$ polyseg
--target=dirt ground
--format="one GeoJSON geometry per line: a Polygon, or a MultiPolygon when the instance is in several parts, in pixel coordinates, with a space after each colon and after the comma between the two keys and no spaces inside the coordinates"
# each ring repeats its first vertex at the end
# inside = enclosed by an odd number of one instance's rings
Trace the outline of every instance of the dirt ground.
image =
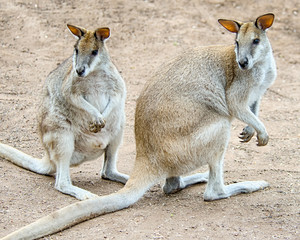
{"type": "MultiPolygon", "coordinates": [[[[270,143],[264,147],[257,147],[254,138],[249,143],[243,144],[239,142],[238,135],[245,124],[235,120],[232,127],[232,135],[225,161],[225,183],[229,183],[247,180],[267,180],[271,188],[251,194],[241,195],[215,202],[204,202],[202,196],[205,188],[204,184],[191,187],[173,195],[165,196],[161,190],[161,184],[151,188],[139,202],[127,209],[90,220],[44,239],[239,239],[300,239],[300,170],[299,166],[300,140],[300,85],[299,80],[300,58],[300,2],[296,0],[235,1],[231,0],[178,1],[132,0],[128,1],[104,0],[74,1],[66,0],[42,1],[0,0],[0,141],[9,144],[37,157],[41,157],[43,153],[37,131],[36,114],[41,96],[42,85],[48,73],[72,53],[75,40],[69,33],[66,27],[67,23],[78,25],[91,29],[107,26],[111,28],[111,37],[107,42],[111,57],[123,76],[127,86],[126,116],[127,120],[123,144],[119,156],[118,169],[122,172],[130,174],[135,157],[135,145],[133,132],[135,103],[144,83],[161,64],[179,54],[185,49],[202,45],[221,44],[233,44],[234,34],[229,33],[218,24],[217,18],[226,18],[246,21],[254,19],[261,14],[272,12],[276,15],[274,26],[267,32],[273,47],[279,75],[275,83],[266,94],[262,102],[260,116],[270,134],[270,143]]],[[[53,189],[54,178],[39,175],[20,168],[0,158],[0,237],[77,200],[53,189]]],[[[89,162],[71,169],[73,184],[103,196],[116,191],[123,185],[99,179],[102,159],[98,161],[89,162]]],[[[198,171],[206,171],[205,167],[198,171]]]]}

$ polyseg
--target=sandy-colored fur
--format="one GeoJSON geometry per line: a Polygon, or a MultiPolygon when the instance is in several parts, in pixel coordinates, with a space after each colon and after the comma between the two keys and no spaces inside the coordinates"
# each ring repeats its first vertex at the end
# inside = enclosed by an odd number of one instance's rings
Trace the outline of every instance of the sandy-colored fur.
{"type": "Polygon", "coordinates": [[[245,51],[242,55],[235,46],[222,46],[202,47],[187,51],[183,54],[161,68],[148,82],[138,98],[135,119],[136,159],[133,171],[125,187],[116,193],[72,204],[29,225],[11,234],[3,239],[31,239],[58,231],[74,224],[98,215],[126,208],[138,200],[152,185],[166,178],[166,183],[163,189],[165,193],[172,193],[182,189],[189,185],[201,182],[207,182],[204,199],[208,201],[225,198],[242,193],[249,193],[267,187],[268,183],[264,181],[255,181],[241,182],[225,186],[223,182],[223,161],[230,135],[230,129],[232,118],[237,118],[249,125],[242,133],[241,138],[245,142],[251,139],[249,129],[257,131],[258,145],[265,145],[268,141],[268,135],[264,126],[253,111],[253,103],[257,104],[268,86],[275,80],[276,70],[271,48],[264,31],[273,24],[263,24],[270,18],[275,18],[271,13],[260,17],[253,23],[238,23],[234,21],[226,20],[222,25],[232,32],[236,32],[240,47],[245,51]],[[207,164],[209,168],[209,173],[200,173],[185,177],[180,176],[207,164]],[[253,47],[252,32],[257,29],[261,40],[259,49],[253,47]],[[243,27],[247,27],[249,31],[242,31],[243,27]],[[255,26],[257,22],[262,25],[255,26]]]}
{"type": "Polygon", "coordinates": [[[116,169],[117,151],[122,139],[125,117],[124,109],[126,92],[124,81],[111,61],[104,42],[109,30],[105,28],[94,31],[90,31],[74,26],[68,25],[71,32],[77,39],[73,56],[64,61],[59,67],[50,73],[46,80],[43,92],[43,98],[39,113],[38,123],[40,135],[45,151],[44,159],[36,159],[4,144],[0,144],[0,156],[5,158],[22,167],[41,174],[56,174],[55,188],[62,192],[73,196],[81,200],[97,196],[89,192],[72,185],[69,170],[70,166],[79,164],[85,161],[96,159],[104,153],[105,157],[102,173],[102,177],[124,183],[129,179],[127,175],[118,173],[116,169]],[[103,39],[100,31],[106,31],[103,39]]]}

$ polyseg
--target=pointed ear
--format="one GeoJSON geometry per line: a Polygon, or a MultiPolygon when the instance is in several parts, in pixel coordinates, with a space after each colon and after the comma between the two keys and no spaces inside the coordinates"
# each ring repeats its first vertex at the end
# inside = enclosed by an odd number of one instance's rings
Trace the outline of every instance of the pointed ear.
{"type": "Polygon", "coordinates": [[[274,14],[270,13],[263,15],[257,18],[255,22],[255,26],[260,29],[265,30],[272,26],[273,22],[275,17],[274,14]]]}
{"type": "Polygon", "coordinates": [[[86,33],[86,30],[83,28],[75,26],[68,24],[67,25],[68,29],[69,29],[73,36],[74,36],[79,39],[80,38],[86,33]]]}
{"type": "Polygon", "coordinates": [[[95,30],[95,36],[98,40],[103,41],[109,38],[110,34],[110,29],[108,28],[99,28],[95,30]]]}
{"type": "Polygon", "coordinates": [[[238,33],[238,32],[240,28],[241,24],[235,21],[231,20],[219,19],[218,21],[223,27],[229,31],[234,33],[238,33]]]}

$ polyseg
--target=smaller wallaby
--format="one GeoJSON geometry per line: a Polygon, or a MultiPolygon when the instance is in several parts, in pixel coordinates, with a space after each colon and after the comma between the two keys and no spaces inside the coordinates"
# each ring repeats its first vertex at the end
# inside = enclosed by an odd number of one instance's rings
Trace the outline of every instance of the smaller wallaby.
{"type": "Polygon", "coordinates": [[[223,179],[223,161],[230,135],[231,122],[235,117],[249,125],[244,130],[241,137],[244,141],[249,141],[252,136],[252,127],[257,133],[258,145],[262,146],[268,144],[268,135],[263,124],[256,116],[259,102],[262,95],[274,80],[276,76],[276,69],[271,47],[265,31],[273,24],[274,14],[267,14],[257,18],[256,21],[244,23],[230,20],[218,20],[229,31],[236,33],[236,46],[220,46],[202,47],[190,50],[164,66],[149,80],[137,101],[135,119],[136,159],[134,167],[129,179],[124,188],[113,194],[75,203],[57,211],[9,235],[3,239],[32,239],[56,232],[70,226],[96,216],[126,208],[138,201],[149,188],[162,180],[167,179],[163,189],[165,193],[173,193],[190,185],[202,182],[208,182],[204,194],[204,200],[211,201],[225,198],[242,193],[249,193],[267,187],[268,183],[264,181],[249,181],[236,183],[225,186],[223,179]],[[180,177],[206,164],[209,166],[209,173],[198,173],[190,176],[180,177]]]}
{"type": "Polygon", "coordinates": [[[37,159],[7,145],[0,143],[0,155],[17,165],[37,173],[47,175],[56,173],[55,188],[63,193],[71,195],[80,200],[91,198],[97,196],[90,192],[72,185],[69,169],[71,165],[77,165],[85,161],[93,160],[105,153],[101,177],[125,184],[129,176],[120,173],[116,170],[117,152],[122,139],[125,119],[124,109],[126,93],[125,84],[117,69],[111,61],[104,41],[110,37],[110,28],[99,28],[94,31],[90,31],[83,28],[67,24],[68,29],[77,39],[74,49],[73,56],[67,59],[48,75],[45,83],[42,103],[40,108],[38,121],[40,135],[45,151],[45,156],[41,159],[37,159]]]}

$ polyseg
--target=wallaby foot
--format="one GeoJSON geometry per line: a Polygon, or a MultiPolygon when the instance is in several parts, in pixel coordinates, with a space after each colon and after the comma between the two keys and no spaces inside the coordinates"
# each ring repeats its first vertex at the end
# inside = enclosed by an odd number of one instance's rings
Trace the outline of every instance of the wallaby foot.
{"type": "Polygon", "coordinates": [[[255,133],[255,132],[254,128],[250,127],[251,126],[247,126],[243,129],[242,133],[240,133],[239,137],[243,143],[248,142],[251,140],[255,133]]]}
{"type": "Polygon", "coordinates": [[[106,179],[104,180],[109,180],[122,183],[125,184],[126,184],[126,183],[129,178],[129,176],[125,174],[123,174],[115,170],[116,171],[111,171],[101,172],[101,178],[106,179]]]}
{"type": "Polygon", "coordinates": [[[63,185],[55,186],[56,189],[61,192],[65,194],[67,194],[73,196],[79,200],[85,200],[97,197],[99,196],[88,191],[78,187],[74,186],[71,184],[68,185],[63,185]]]}
{"type": "Polygon", "coordinates": [[[210,201],[228,198],[235,195],[243,193],[249,193],[263,189],[269,186],[268,182],[262,181],[248,181],[236,183],[225,186],[223,179],[223,164],[224,156],[225,152],[220,156],[219,160],[216,160],[209,163],[209,176],[207,185],[204,194],[204,201],[210,201]]]}
{"type": "Polygon", "coordinates": [[[84,200],[96,197],[98,196],[88,191],[81,188],[77,187],[73,185],[72,184],[69,172],[69,169],[63,168],[63,164],[60,164],[57,172],[55,185],[55,189],[65,194],[71,195],[79,200],[84,200]]]}
{"type": "Polygon", "coordinates": [[[164,193],[167,194],[171,194],[179,191],[189,186],[200,183],[206,183],[208,180],[209,172],[204,172],[206,173],[199,173],[192,175],[184,177],[171,177],[166,179],[166,182],[163,188],[164,193]]]}
{"type": "Polygon", "coordinates": [[[117,153],[122,137],[122,132],[120,132],[118,137],[114,138],[116,139],[110,143],[105,150],[105,153],[103,165],[101,173],[101,178],[106,179],[113,181],[119,182],[125,184],[129,178],[129,176],[125,174],[118,172],[117,168],[116,167],[117,157],[117,153]]]}
{"type": "Polygon", "coordinates": [[[265,188],[269,186],[269,184],[265,181],[244,181],[246,182],[242,182],[236,183],[221,187],[219,185],[216,189],[213,188],[207,188],[204,194],[204,200],[206,201],[210,201],[222,199],[226,198],[243,193],[249,193],[257,191],[265,188]],[[215,190],[219,188],[219,192],[215,190]]]}

